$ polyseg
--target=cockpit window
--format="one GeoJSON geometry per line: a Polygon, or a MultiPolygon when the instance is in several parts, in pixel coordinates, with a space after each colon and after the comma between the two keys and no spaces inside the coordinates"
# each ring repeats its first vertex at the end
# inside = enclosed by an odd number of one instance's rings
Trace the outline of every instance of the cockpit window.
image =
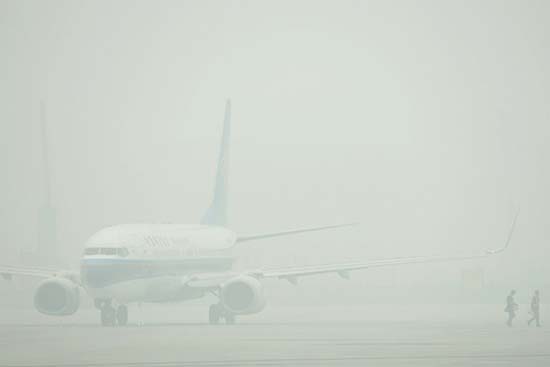
{"type": "Polygon", "coordinates": [[[106,255],[116,255],[117,253],[117,248],[101,248],[101,254],[106,255]]]}
{"type": "Polygon", "coordinates": [[[90,248],[86,248],[84,252],[86,256],[87,255],[96,255],[98,254],[100,249],[99,248],[95,248],[91,247],[90,248]]]}

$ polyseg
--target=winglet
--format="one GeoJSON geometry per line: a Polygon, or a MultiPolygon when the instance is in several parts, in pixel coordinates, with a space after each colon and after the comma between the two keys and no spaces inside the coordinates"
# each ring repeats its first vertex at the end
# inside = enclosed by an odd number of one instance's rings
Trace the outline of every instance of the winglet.
{"type": "Polygon", "coordinates": [[[487,250],[486,253],[487,255],[491,255],[500,253],[504,251],[509,247],[513,234],[516,225],[517,219],[520,213],[519,207],[515,215],[511,226],[505,243],[504,246],[498,249],[494,250],[487,250]]]}

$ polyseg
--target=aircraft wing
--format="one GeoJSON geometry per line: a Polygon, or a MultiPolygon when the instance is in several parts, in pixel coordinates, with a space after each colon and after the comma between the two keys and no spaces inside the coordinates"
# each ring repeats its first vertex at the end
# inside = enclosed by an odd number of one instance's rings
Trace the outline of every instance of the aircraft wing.
{"type": "Polygon", "coordinates": [[[278,268],[254,271],[249,274],[261,278],[274,278],[285,279],[296,285],[298,277],[331,273],[335,273],[344,278],[348,279],[350,271],[362,270],[371,268],[392,266],[423,263],[467,260],[486,257],[490,255],[487,253],[481,255],[467,256],[445,257],[441,256],[425,257],[391,258],[360,262],[326,264],[297,267],[278,268]]]}
{"type": "Polygon", "coordinates": [[[285,236],[298,234],[302,233],[332,229],[343,227],[355,225],[359,223],[347,223],[343,224],[331,225],[326,226],[314,227],[301,228],[275,232],[257,234],[245,235],[239,235],[237,238],[236,243],[239,243],[248,241],[257,240],[275,237],[285,236]]]}
{"type": "Polygon", "coordinates": [[[335,273],[344,278],[349,278],[349,272],[353,271],[379,267],[383,267],[412,264],[469,260],[474,259],[483,258],[500,253],[509,247],[515,225],[519,212],[515,217],[511,228],[505,243],[503,247],[497,249],[489,250],[479,254],[475,254],[454,256],[431,256],[409,257],[383,259],[360,262],[362,261],[354,262],[329,264],[295,267],[278,268],[252,271],[249,274],[258,278],[274,278],[285,279],[296,285],[299,277],[330,273],[335,273]]]}
{"type": "Polygon", "coordinates": [[[74,272],[50,268],[39,267],[25,266],[20,266],[4,265],[0,264],[0,276],[7,280],[11,280],[13,276],[26,276],[42,278],[47,278],[57,276],[62,276],[70,279],[74,279],[74,272]]]}

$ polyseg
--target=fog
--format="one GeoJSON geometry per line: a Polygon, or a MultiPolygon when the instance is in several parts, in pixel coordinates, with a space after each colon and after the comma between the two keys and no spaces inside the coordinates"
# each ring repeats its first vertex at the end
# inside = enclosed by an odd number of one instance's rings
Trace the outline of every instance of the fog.
{"type": "MultiPolygon", "coordinates": [[[[1,264],[26,264],[77,270],[85,241],[95,232],[109,225],[128,223],[198,223],[211,199],[226,98],[232,101],[231,169],[229,177],[229,227],[240,235],[356,221],[358,226],[237,245],[237,270],[411,256],[473,254],[503,246],[517,208],[522,208],[509,250],[497,256],[473,261],[402,266],[353,272],[349,281],[332,274],[304,278],[296,288],[285,281],[266,281],[270,310],[294,305],[314,311],[329,305],[360,307],[365,304],[448,303],[493,303],[499,318],[509,289],[518,288],[517,301],[528,304],[533,289],[550,292],[548,209],[550,205],[549,131],[550,61],[549,2],[538,1],[0,1],[0,206],[1,264]],[[45,206],[47,195],[41,127],[41,104],[44,108],[48,142],[51,204],[56,214],[56,244],[45,250],[39,244],[39,210],[45,206]]],[[[11,282],[0,282],[0,305],[31,309],[35,280],[15,279],[11,282]]]]}

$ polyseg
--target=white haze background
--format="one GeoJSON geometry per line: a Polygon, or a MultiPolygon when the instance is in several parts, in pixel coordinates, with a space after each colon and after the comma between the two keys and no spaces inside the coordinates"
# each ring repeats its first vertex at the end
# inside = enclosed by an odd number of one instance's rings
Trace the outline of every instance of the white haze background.
{"type": "Polygon", "coordinates": [[[550,194],[549,153],[550,41],[547,26],[550,4],[544,1],[332,1],[0,1],[0,227],[2,263],[19,263],[19,252],[37,246],[37,212],[44,202],[40,129],[40,102],[46,102],[52,176],[52,199],[58,215],[58,250],[62,266],[76,267],[86,238],[106,225],[133,222],[198,222],[210,199],[225,99],[231,97],[233,108],[230,186],[230,227],[241,234],[350,221],[361,221],[361,227],[242,244],[240,268],[318,263],[397,256],[471,253],[502,245],[518,205],[522,211],[510,250],[500,256],[475,263],[414,266],[354,273],[349,283],[330,276],[306,279],[298,289],[277,281],[269,285],[290,297],[321,298],[325,291],[369,292],[368,286],[422,287],[459,285],[464,272],[482,270],[486,284],[504,289],[516,287],[525,291],[550,286],[548,264],[550,194]]]}

